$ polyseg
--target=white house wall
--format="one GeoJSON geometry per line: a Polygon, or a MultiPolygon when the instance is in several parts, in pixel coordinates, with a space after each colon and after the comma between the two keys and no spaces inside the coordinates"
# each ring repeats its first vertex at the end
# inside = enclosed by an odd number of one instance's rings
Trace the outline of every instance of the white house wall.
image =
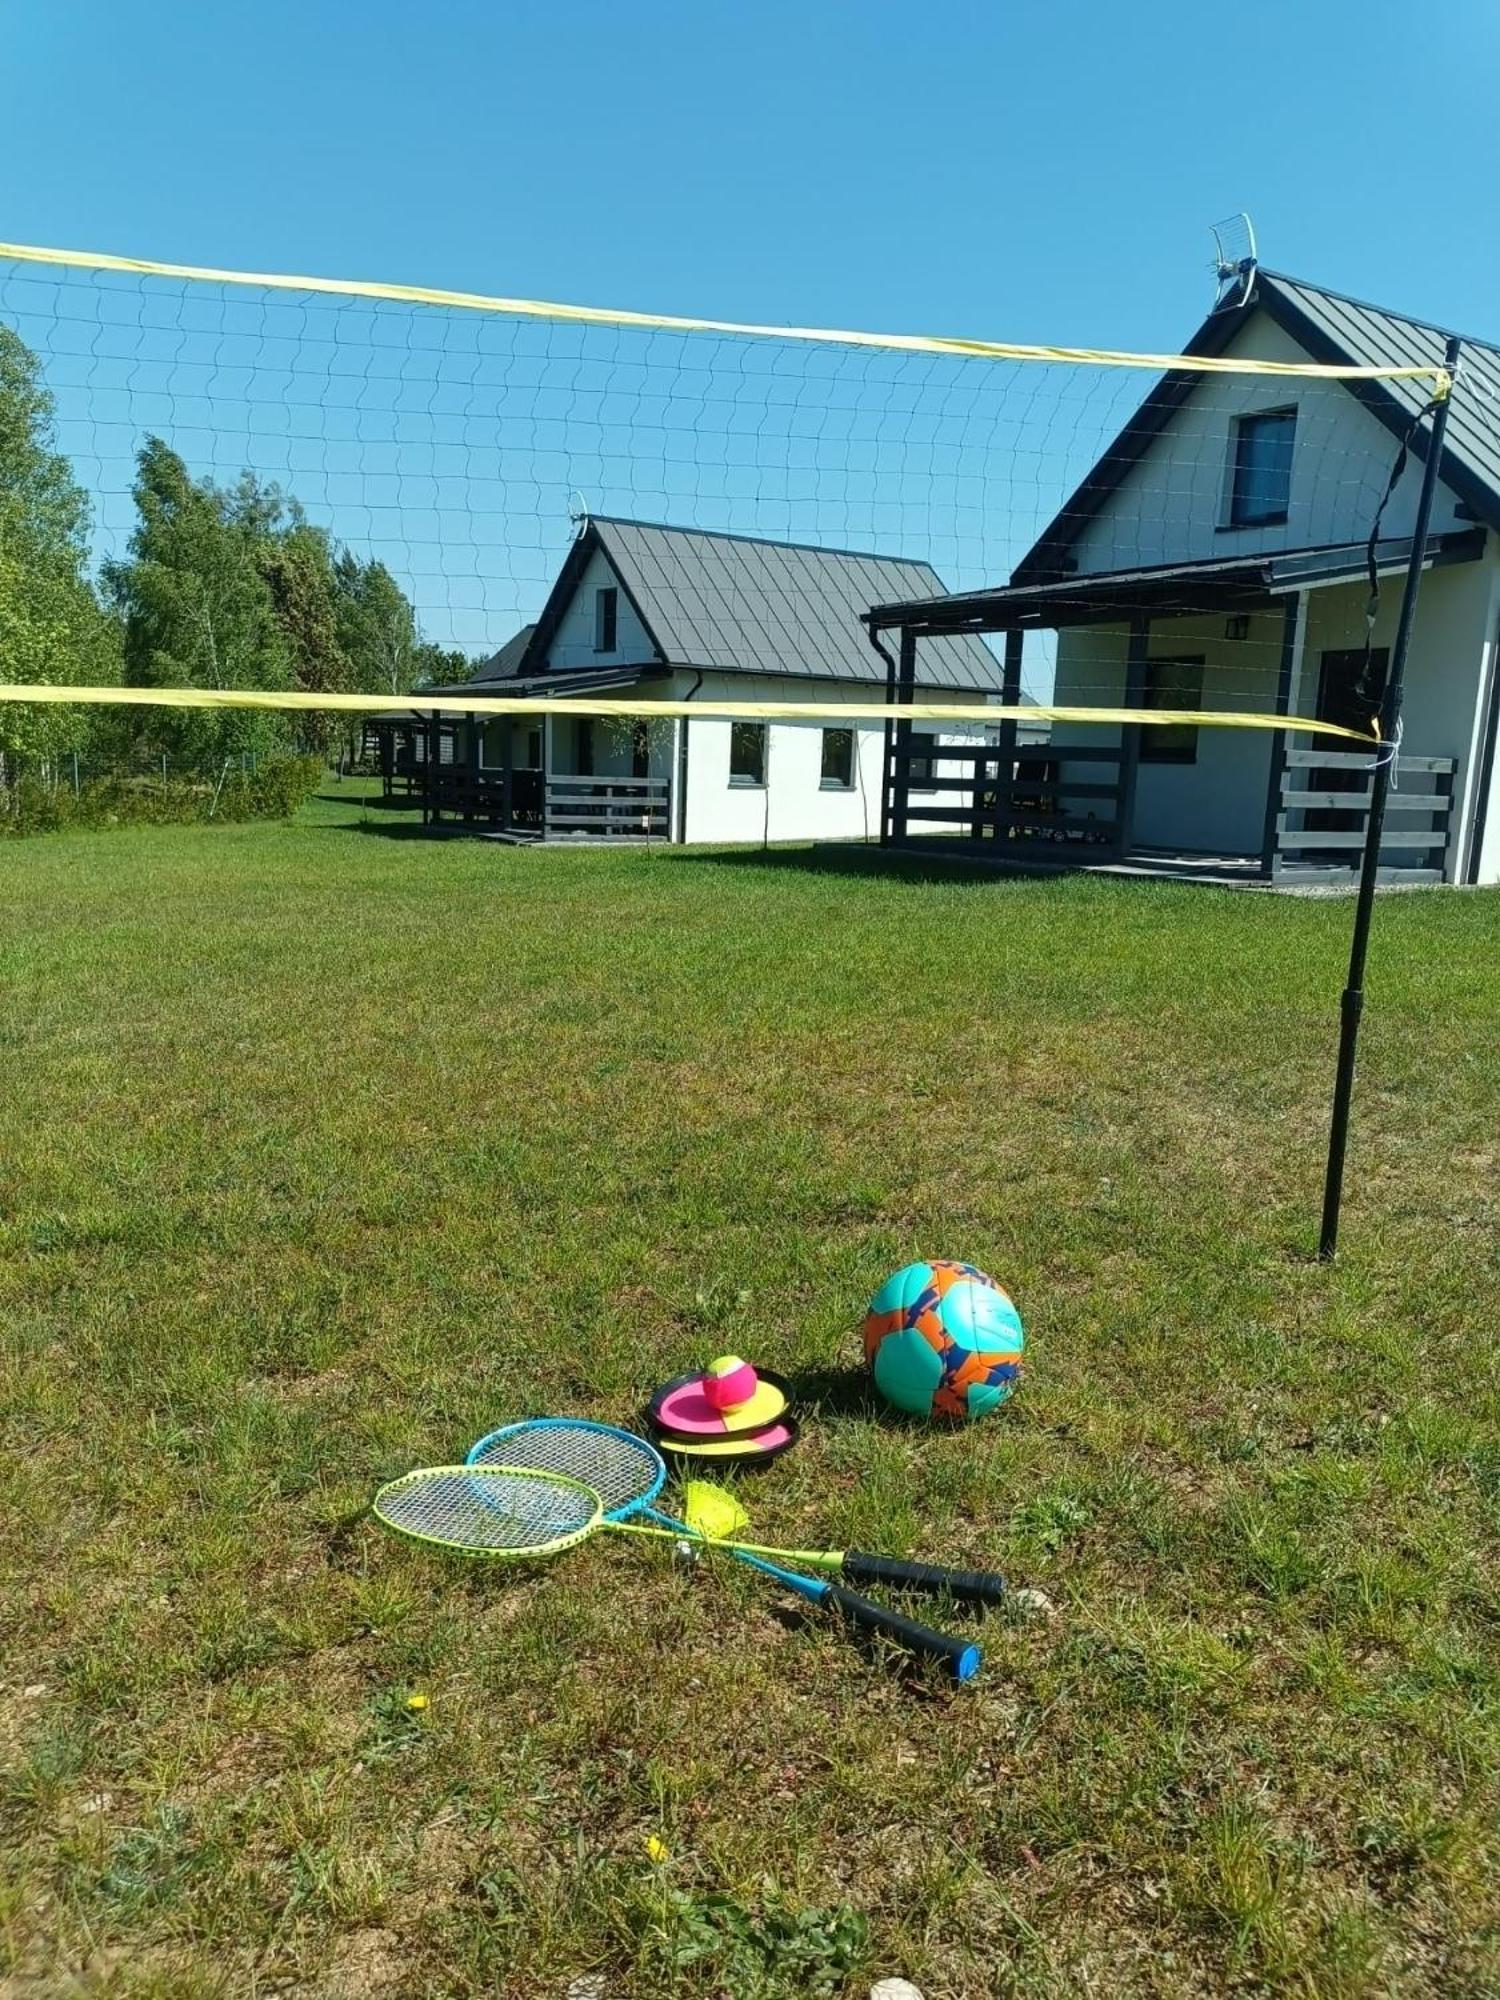
{"type": "MultiPolygon", "coordinates": [[[[855,785],[850,789],[823,789],[821,783],[822,730],[839,724],[771,722],[768,729],[765,787],[748,787],[729,783],[731,720],[704,716],[689,719],[686,840],[709,843],[879,839],[884,726],[878,722],[855,724],[855,785]]],[[[865,703],[884,700],[883,683],[862,686],[817,680],[755,678],[710,672],[692,697],[699,702],[745,700],[865,703]]],[[[982,725],[955,724],[951,731],[918,723],[946,743],[983,740],[982,725]]],[[[956,817],[964,801],[957,792],[942,790],[915,795],[923,805],[953,805],[956,817]]],[[[968,703],[981,698],[973,693],[934,694],[922,689],[920,699],[968,703]]],[[[680,699],[692,688],[692,677],[679,675],[675,692],[680,699]]]]}
{"type": "Polygon", "coordinates": [[[547,652],[548,666],[554,670],[636,665],[656,659],[655,649],[604,551],[597,549],[586,566],[582,578],[562,616],[547,652]],[[595,651],[595,606],[597,590],[602,587],[618,588],[616,646],[608,652],[595,651]]]}
{"type": "MultiPolygon", "coordinates": [[[[1261,852],[1272,740],[1269,734],[1205,727],[1199,731],[1194,763],[1139,763],[1132,837],[1134,844],[1217,856],[1261,852]]],[[[1244,640],[1226,639],[1224,615],[1152,620],[1148,650],[1151,658],[1202,657],[1204,664],[1202,707],[1207,710],[1271,710],[1275,705],[1282,641],[1281,608],[1252,616],[1244,640]]],[[[1057,702],[1097,706],[1124,702],[1128,637],[1124,626],[1065,630],[1058,635],[1057,702]]],[[[1066,762],[1066,744],[1119,744],[1122,730],[1058,725],[1052,734],[1065,778],[1097,782],[1098,767],[1066,762]]],[[[1100,803],[1095,816],[1103,816],[1108,802],[1100,803]]]]}
{"type": "MultiPolygon", "coordinates": [[[[1492,544],[1484,560],[1428,570],[1423,579],[1407,669],[1403,746],[1410,755],[1453,757],[1457,761],[1448,879],[1465,879],[1479,783],[1485,704],[1500,618],[1500,559],[1492,544]]],[[[1132,836],[1137,845],[1213,854],[1258,853],[1262,839],[1272,740],[1269,733],[1200,729],[1195,764],[1140,764],[1132,836]]],[[[1279,677],[1282,612],[1279,604],[1253,616],[1244,641],[1226,639],[1224,616],[1151,620],[1149,657],[1197,656],[1205,659],[1203,707],[1273,711],[1279,677]]],[[[1300,672],[1290,700],[1293,713],[1316,714],[1322,653],[1365,645],[1367,590],[1353,582],[1306,592],[1300,672]]],[[[1058,635],[1056,698],[1059,704],[1103,706],[1124,701],[1128,631],[1117,626],[1066,629],[1058,635]]],[[[1052,736],[1064,779],[1096,779],[1098,770],[1066,759],[1067,744],[1119,744],[1120,728],[1057,725],[1052,736]]],[[[1500,883],[1500,793],[1493,776],[1478,879],[1500,883]]],[[[1401,602],[1401,580],[1386,578],[1374,630],[1375,646],[1392,646],[1401,602]]],[[[1291,738],[1297,748],[1311,748],[1318,738],[1291,738]]]]}
{"type": "MultiPolygon", "coordinates": [[[[1486,687],[1500,600],[1500,565],[1492,546],[1484,560],[1430,570],[1422,581],[1405,680],[1403,748],[1410,755],[1455,757],[1453,837],[1448,856],[1449,880],[1465,878],[1469,837],[1474,817],[1483,725],[1482,689],[1486,687]]],[[[1309,593],[1302,680],[1293,706],[1303,713],[1315,713],[1322,652],[1364,646],[1366,638],[1364,587],[1349,585],[1309,593]]],[[[1400,582],[1386,580],[1374,630],[1374,645],[1388,648],[1393,644],[1401,599],[1400,582]]],[[[1492,800],[1481,863],[1481,880],[1500,881],[1500,850],[1495,843],[1495,804],[1492,800]]],[[[1301,747],[1310,747],[1315,738],[1298,738],[1301,747]]]]}
{"type": "MultiPolygon", "coordinates": [[[[1080,572],[1088,573],[1365,540],[1397,454],[1397,440],[1342,384],[1311,379],[1206,375],[1124,478],[1100,514],[1082,528],[1072,546],[1080,572]],[[1236,420],[1247,413],[1296,407],[1288,519],[1263,527],[1228,528],[1229,478],[1236,420]]],[[[1249,319],[1226,351],[1232,355],[1274,361],[1306,361],[1312,357],[1263,312],[1249,319]]],[[[1382,519],[1383,538],[1411,534],[1422,465],[1414,456],[1382,519]]],[[[1432,526],[1440,533],[1457,526],[1452,495],[1441,491],[1432,526]]]]}

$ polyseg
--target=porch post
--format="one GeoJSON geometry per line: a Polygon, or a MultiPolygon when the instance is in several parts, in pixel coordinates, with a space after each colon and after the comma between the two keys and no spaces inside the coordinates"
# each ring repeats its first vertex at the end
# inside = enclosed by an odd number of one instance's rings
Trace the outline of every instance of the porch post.
{"type": "MultiPolygon", "coordinates": [[[[882,726],[882,760],[880,825],[879,844],[883,847],[891,845],[894,809],[895,756],[895,720],[888,715],[882,726]]],[[[896,700],[897,667],[895,659],[876,637],[875,628],[870,627],[870,637],[886,664],[885,687],[885,701],[887,708],[893,707],[896,700]]]]}
{"type": "Polygon", "coordinates": [[[479,764],[480,760],[479,719],[473,712],[467,712],[462,719],[462,740],[464,749],[461,797],[464,823],[470,824],[474,819],[478,801],[479,764]]]}
{"type": "MultiPolygon", "coordinates": [[[[1007,834],[1017,774],[1015,765],[1018,727],[1016,719],[1003,719],[1000,724],[999,753],[994,814],[996,841],[1003,841],[1007,834]]],[[[1007,707],[1018,707],[1021,694],[1025,632],[1019,627],[1006,631],[1002,691],[1002,703],[1007,707]]],[[[976,838],[982,834],[978,792],[976,788],[974,830],[976,838]]]]}
{"type": "MultiPolygon", "coordinates": [[[[912,726],[909,720],[901,719],[896,722],[894,749],[894,777],[892,807],[892,840],[899,845],[908,838],[908,822],[912,726]]],[[[916,633],[911,627],[903,626],[901,630],[897,701],[898,705],[909,705],[914,697],[916,646],[916,633]]]]}
{"type": "Polygon", "coordinates": [[[424,824],[437,824],[441,817],[439,787],[441,772],[441,722],[438,712],[432,712],[426,720],[426,752],[424,760],[424,824]]]}
{"type": "Polygon", "coordinates": [[[501,770],[501,789],[499,821],[504,831],[511,832],[513,825],[513,780],[515,737],[515,717],[504,717],[500,734],[503,747],[501,770]]]}
{"type": "MultiPolygon", "coordinates": [[[[1301,654],[1306,593],[1297,591],[1288,597],[1283,608],[1283,625],[1275,713],[1283,717],[1291,712],[1292,696],[1301,654]]],[[[1282,784],[1286,768],[1287,732],[1282,730],[1274,733],[1272,737],[1261,859],[1261,876],[1269,880],[1275,877],[1282,784]]]]}
{"type": "MultiPolygon", "coordinates": [[[[1115,847],[1116,859],[1124,859],[1131,841],[1137,783],[1141,736],[1141,724],[1126,724],[1122,731],[1115,847]]],[[[1125,707],[1138,708],[1144,706],[1149,645],[1149,617],[1137,612],[1130,621],[1127,655],[1125,707]]]]}

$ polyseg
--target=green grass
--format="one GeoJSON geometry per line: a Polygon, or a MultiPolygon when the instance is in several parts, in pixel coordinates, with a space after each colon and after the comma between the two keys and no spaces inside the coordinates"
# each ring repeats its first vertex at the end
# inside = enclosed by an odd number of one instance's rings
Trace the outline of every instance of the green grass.
{"type": "Polygon", "coordinates": [[[1029,884],[810,865],[805,855],[514,852],[479,842],[381,838],[348,800],[314,805],[299,824],[44,838],[5,854],[0,1013],[0,1552],[0,1993],[544,1996],[595,1970],[615,1996],[862,1994],[877,1974],[905,1971],[928,1995],[1493,1994],[1500,1989],[1496,1536],[1500,1521],[1500,896],[1427,893],[1380,904],[1342,1259],[1329,1270],[1311,1254],[1348,906],[1097,879],[1029,884]],[[381,1477],[447,1456],[508,1415],[557,1408],[628,1421],[655,1382],[729,1347],[812,1383],[804,1444],[742,1491],[760,1532],[996,1563],[1047,1594],[1055,1615],[992,1614],[981,1683],[957,1695],[793,1612],[742,1571],[718,1579],[611,1542],[520,1579],[449,1565],[381,1535],[361,1512],[381,1477]],[[857,1394],[858,1317],[880,1277],[917,1253],[971,1257],[1012,1286],[1032,1341],[1022,1393],[1000,1418],[958,1434],[888,1421],[857,1394]]]}

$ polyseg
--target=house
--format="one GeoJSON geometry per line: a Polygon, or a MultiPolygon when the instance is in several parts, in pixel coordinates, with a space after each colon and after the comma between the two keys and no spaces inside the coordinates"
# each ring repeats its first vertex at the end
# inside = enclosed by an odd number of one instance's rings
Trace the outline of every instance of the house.
{"type": "MultiPolygon", "coordinates": [[[[887,662],[861,621],[870,604],[893,595],[939,595],[941,580],[927,563],[597,516],[583,522],[538,618],[482,667],[465,689],[496,695],[656,700],[877,703],[887,700],[887,662]]],[[[412,714],[375,725],[388,791],[411,788],[431,819],[456,818],[517,838],[639,839],[704,842],[872,838],[878,831],[885,744],[883,721],[795,722],[701,717],[647,720],[552,713],[540,717],[423,716],[418,698],[412,714]]],[[[999,693],[999,659],[980,639],[961,635],[930,647],[919,688],[922,700],[972,705],[999,693]]],[[[931,806],[962,815],[972,803],[915,761],[910,780],[931,806]]],[[[931,736],[983,744],[985,727],[971,722],[931,736]]]]}
{"type": "MultiPolygon", "coordinates": [[[[1364,728],[1376,713],[1403,591],[1428,423],[1418,423],[1408,464],[1387,496],[1402,444],[1431,392],[1431,381],[1171,372],[1162,377],[1014,570],[1009,586],[928,603],[886,601],[869,621],[918,666],[925,645],[958,632],[1005,633],[1007,690],[1018,689],[1027,633],[1056,633],[1056,703],[1291,713],[1364,728]],[[1372,627],[1370,564],[1379,584],[1372,627]]],[[[993,858],[1035,863],[1129,865],[1237,879],[1348,881],[1364,842],[1371,758],[1356,745],[1296,734],[1176,725],[1058,724],[1045,751],[1021,751],[970,830],[993,858]]],[[[1458,883],[1500,882],[1500,800],[1496,796],[1496,740],[1500,719],[1500,348],[1466,339],[1461,352],[1407,668],[1403,739],[1380,858],[1388,879],[1458,883]]],[[[1248,264],[1236,294],[1197,329],[1185,353],[1353,367],[1439,366],[1449,337],[1441,328],[1248,264]]],[[[913,839],[899,754],[885,801],[892,840],[913,839]]]]}

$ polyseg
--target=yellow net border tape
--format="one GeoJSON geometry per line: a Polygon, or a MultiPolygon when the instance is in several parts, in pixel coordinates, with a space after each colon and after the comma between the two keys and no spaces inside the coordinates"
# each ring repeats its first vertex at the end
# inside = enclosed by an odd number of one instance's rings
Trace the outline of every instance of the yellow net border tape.
{"type": "Polygon", "coordinates": [[[1151,724],[1304,732],[1372,747],[1380,742],[1373,725],[1367,733],[1312,718],[1221,710],[916,702],[912,704],[747,701],[625,700],[578,696],[533,698],[415,692],[390,696],[356,693],[0,683],[0,703],[142,706],[188,709],[234,708],[363,714],[452,714],[532,717],[559,713],[606,718],[674,718],[817,722],[828,725],[877,720],[990,723],[1008,720],[1110,725],[1151,724]]]}
{"type": "Polygon", "coordinates": [[[1442,366],[1362,366],[1264,361],[1233,356],[1137,353],[1094,348],[1010,343],[960,338],[762,324],[598,308],[398,284],[228,270],[89,252],[0,243],[0,259],[75,269],[358,298],[532,318],[557,322],[695,334],[704,333],[830,344],[960,358],[1061,363],[1233,375],[1257,375],[1349,381],[1408,380],[1432,382],[1435,396],[1446,397],[1452,378],[1442,366]]]}

